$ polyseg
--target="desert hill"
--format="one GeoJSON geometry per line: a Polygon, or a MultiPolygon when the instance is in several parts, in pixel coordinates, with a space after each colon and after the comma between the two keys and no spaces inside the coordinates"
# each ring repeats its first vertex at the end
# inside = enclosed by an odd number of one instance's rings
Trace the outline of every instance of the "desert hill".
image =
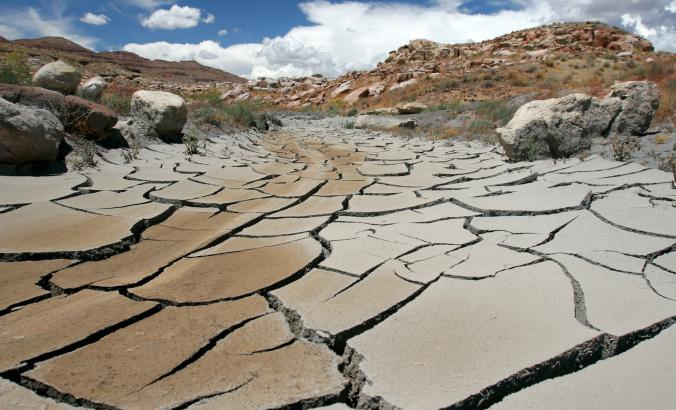
{"type": "Polygon", "coordinates": [[[272,103],[292,108],[344,110],[357,108],[361,111],[375,108],[392,106],[403,101],[418,101],[432,106],[452,100],[469,101],[497,100],[531,93],[543,98],[573,91],[580,91],[592,94],[600,93],[615,81],[648,78],[663,86],[674,79],[674,53],[655,53],[650,42],[636,35],[628,33],[618,28],[595,22],[580,23],[561,23],[513,32],[496,38],[478,43],[444,44],[422,39],[414,40],[390,52],[388,57],[371,70],[350,72],[330,81],[316,76],[298,79],[283,78],[276,80],[261,79],[237,86],[225,93],[224,97],[234,100],[259,97],[272,103]]]}
{"type": "Polygon", "coordinates": [[[100,75],[116,85],[121,87],[142,88],[159,88],[180,91],[187,87],[196,88],[213,85],[213,83],[243,83],[247,80],[233,74],[217,69],[205,66],[193,61],[174,62],[159,60],[152,60],[141,57],[133,53],[123,51],[103,52],[95,52],[79,45],[67,39],[59,37],[45,37],[34,39],[22,39],[11,41],[0,41],[0,60],[4,54],[12,52],[19,52],[25,55],[32,70],[36,70],[46,63],[60,59],[77,66],[83,74],[85,78],[100,75]]]}

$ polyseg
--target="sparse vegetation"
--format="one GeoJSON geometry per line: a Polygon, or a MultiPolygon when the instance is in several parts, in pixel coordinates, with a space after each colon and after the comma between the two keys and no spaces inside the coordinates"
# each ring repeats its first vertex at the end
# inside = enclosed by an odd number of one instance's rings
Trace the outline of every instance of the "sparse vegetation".
{"type": "Polygon", "coordinates": [[[355,122],[353,121],[349,121],[345,122],[343,126],[344,126],[345,129],[354,129],[355,122]]]}
{"type": "Polygon", "coordinates": [[[352,107],[347,113],[348,118],[349,117],[356,116],[358,113],[358,109],[356,107],[352,107]]]}
{"type": "Polygon", "coordinates": [[[31,77],[29,68],[25,61],[25,57],[23,53],[17,52],[10,52],[0,63],[0,83],[24,85],[30,84],[31,80],[31,77]]]}
{"type": "Polygon", "coordinates": [[[185,154],[187,158],[189,158],[194,155],[202,155],[199,149],[200,137],[200,133],[198,129],[193,126],[186,131],[183,136],[182,141],[185,146],[185,154]]]}
{"type": "Polygon", "coordinates": [[[467,128],[468,131],[471,136],[483,135],[488,134],[493,132],[495,128],[494,122],[486,119],[480,118],[472,120],[469,124],[467,128]]]}
{"type": "Polygon", "coordinates": [[[131,95],[127,95],[123,93],[113,90],[104,92],[101,98],[100,103],[106,106],[113,111],[119,115],[129,115],[131,108],[131,95]]]}
{"type": "Polygon", "coordinates": [[[613,153],[613,158],[618,161],[622,161],[623,162],[629,160],[634,152],[640,149],[641,145],[639,140],[635,137],[613,137],[610,142],[613,153]]]}
{"type": "Polygon", "coordinates": [[[466,110],[466,105],[460,100],[456,99],[428,106],[425,111],[431,111],[429,112],[438,111],[448,111],[452,114],[456,115],[466,110]]]}
{"type": "Polygon", "coordinates": [[[97,163],[96,146],[94,142],[84,139],[85,138],[74,137],[76,142],[75,147],[75,158],[73,162],[73,169],[80,171],[87,168],[96,167],[97,163]]]}
{"type": "Polygon", "coordinates": [[[526,142],[525,147],[525,156],[528,161],[533,161],[536,159],[537,155],[537,143],[535,139],[536,138],[531,138],[526,142]]]}
{"type": "Polygon", "coordinates": [[[260,100],[251,100],[229,103],[220,100],[220,94],[215,91],[211,91],[202,95],[197,103],[192,106],[190,114],[196,124],[209,124],[218,127],[226,126],[239,129],[254,128],[261,130],[266,130],[266,116],[262,112],[266,107],[260,100]]]}
{"type": "Polygon", "coordinates": [[[499,126],[507,124],[514,114],[517,108],[508,106],[506,102],[502,100],[488,100],[480,103],[476,110],[477,115],[481,118],[492,121],[499,126]]]}

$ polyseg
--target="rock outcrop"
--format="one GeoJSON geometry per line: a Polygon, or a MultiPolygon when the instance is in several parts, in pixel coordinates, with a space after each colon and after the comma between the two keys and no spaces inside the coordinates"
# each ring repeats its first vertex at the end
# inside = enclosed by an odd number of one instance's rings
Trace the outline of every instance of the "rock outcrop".
{"type": "Polygon", "coordinates": [[[46,110],[38,108],[28,107],[12,103],[0,97],[0,164],[22,165],[30,163],[49,162],[56,160],[59,145],[64,136],[63,125],[53,114],[46,110]]]}
{"type": "Polygon", "coordinates": [[[428,107],[424,104],[415,102],[406,102],[404,103],[400,103],[395,106],[399,114],[404,114],[402,115],[411,114],[415,114],[420,113],[428,107]]]}
{"type": "Polygon", "coordinates": [[[0,84],[0,97],[13,103],[34,107],[41,108],[49,111],[60,117],[61,117],[65,107],[65,100],[63,95],[58,92],[39,87],[25,86],[6,84],[0,84]]]}
{"type": "Polygon", "coordinates": [[[77,96],[67,96],[65,99],[66,111],[64,123],[66,127],[66,131],[71,132],[86,139],[97,140],[105,137],[112,128],[118,121],[117,115],[107,107],[93,102],[77,96]]]}
{"type": "Polygon", "coordinates": [[[615,84],[611,88],[611,92],[606,96],[606,100],[615,99],[621,106],[620,110],[612,125],[610,132],[612,134],[625,135],[639,135],[645,132],[649,127],[651,121],[658,109],[660,96],[658,87],[655,83],[648,81],[632,81],[615,84]]]}
{"type": "Polygon", "coordinates": [[[416,124],[414,120],[410,118],[404,118],[392,117],[377,115],[359,115],[354,123],[354,127],[359,129],[366,128],[383,129],[406,128],[410,129],[415,128],[416,124]]]}
{"type": "Polygon", "coordinates": [[[657,109],[659,102],[659,93],[655,84],[647,81],[638,81],[617,84],[612,87],[612,91],[602,100],[580,93],[572,94],[559,98],[529,102],[518,109],[511,121],[504,128],[498,128],[499,140],[511,160],[533,160],[537,159],[569,157],[588,150],[594,137],[613,135],[639,135],[647,129],[657,109]]]}
{"type": "Polygon", "coordinates": [[[141,90],[133,93],[131,104],[131,115],[137,120],[148,122],[152,125],[158,137],[173,141],[178,141],[181,137],[181,132],[187,120],[187,108],[184,100],[180,96],[166,92],[141,90]]]}
{"type": "Polygon", "coordinates": [[[59,60],[54,62],[49,63],[40,68],[33,76],[33,83],[38,86],[51,90],[60,92],[64,94],[74,94],[81,80],[81,74],[73,67],[59,60]]]}
{"type": "Polygon", "coordinates": [[[98,76],[94,77],[79,85],[77,91],[77,95],[83,98],[94,101],[99,101],[101,96],[105,90],[108,86],[104,79],[98,76]]]}

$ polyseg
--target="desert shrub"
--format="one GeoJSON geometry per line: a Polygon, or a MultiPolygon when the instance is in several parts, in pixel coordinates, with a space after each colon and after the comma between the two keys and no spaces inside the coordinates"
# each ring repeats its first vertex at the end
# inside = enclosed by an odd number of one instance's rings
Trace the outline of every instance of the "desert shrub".
{"type": "Polygon", "coordinates": [[[555,60],[551,59],[545,59],[544,61],[543,59],[543,64],[548,67],[554,67],[555,63],[555,60]]]}
{"type": "Polygon", "coordinates": [[[206,104],[212,105],[216,105],[220,103],[221,97],[220,99],[221,94],[219,91],[214,89],[215,90],[210,90],[198,96],[197,99],[202,102],[206,104]]]}
{"type": "Polygon", "coordinates": [[[523,75],[515,71],[512,71],[508,73],[507,78],[511,84],[512,85],[516,87],[523,87],[527,85],[527,82],[523,75]]]}
{"type": "Polygon", "coordinates": [[[660,122],[663,121],[667,121],[676,122],[676,79],[670,79],[661,87],[660,94],[660,103],[659,108],[655,116],[654,121],[660,122]]]}
{"type": "Polygon", "coordinates": [[[352,117],[352,116],[356,116],[358,113],[358,109],[356,107],[352,107],[347,113],[347,116],[352,117]]]}
{"type": "Polygon", "coordinates": [[[524,152],[525,158],[529,161],[533,161],[536,159],[537,153],[537,146],[536,137],[531,137],[531,138],[527,140],[525,145],[524,148],[524,152]]]}
{"type": "Polygon", "coordinates": [[[486,119],[479,118],[471,121],[467,128],[468,132],[472,135],[480,135],[494,132],[495,126],[494,122],[486,119]]]}
{"type": "Polygon", "coordinates": [[[190,115],[194,122],[198,124],[208,124],[219,127],[224,125],[241,129],[253,127],[264,131],[267,117],[261,112],[264,107],[262,103],[258,101],[244,101],[232,103],[226,103],[222,101],[207,98],[192,106],[190,115]]]}
{"type": "Polygon", "coordinates": [[[613,157],[615,160],[624,162],[630,159],[632,155],[632,153],[640,149],[641,145],[639,139],[632,137],[613,137],[610,142],[613,153],[613,157]]]}
{"type": "Polygon", "coordinates": [[[131,96],[120,93],[107,91],[102,94],[101,98],[100,103],[106,106],[119,115],[129,115],[131,108],[131,96]]]}
{"type": "Polygon", "coordinates": [[[354,129],[355,122],[353,121],[348,121],[344,123],[343,126],[346,129],[354,129]]]}
{"type": "Polygon", "coordinates": [[[190,128],[183,135],[182,141],[185,146],[185,154],[188,158],[194,155],[200,155],[199,146],[200,138],[200,134],[198,128],[190,128]]]}
{"type": "Polygon", "coordinates": [[[445,92],[449,91],[458,87],[460,83],[457,79],[450,79],[446,78],[438,81],[432,85],[431,89],[432,91],[445,92]]]}
{"type": "Polygon", "coordinates": [[[636,68],[637,64],[636,61],[629,59],[631,60],[627,60],[624,64],[626,69],[632,69],[636,68]]]}
{"type": "Polygon", "coordinates": [[[449,101],[431,105],[427,107],[425,111],[431,111],[429,112],[440,111],[448,111],[452,114],[458,114],[466,110],[466,106],[462,101],[458,100],[451,100],[449,101]]]}
{"type": "Polygon", "coordinates": [[[73,168],[78,171],[88,168],[94,167],[97,165],[96,146],[94,142],[78,137],[74,137],[76,142],[75,147],[75,158],[73,162],[73,168]]]}
{"type": "Polygon", "coordinates": [[[427,132],[428,137],[434,140],[443,140],[451,138],[455,138],[461,136],[463,133],[462,129],[453,127],[441,127],[432,129],[427,132]]]}
{"type": "Polygon", "coordinates": [[[503,100],[482,101],[477,107],[476,112],[480,117],[494,122],[501,126],[506,124],[512,117],[516,110],[515,108],[511,107],[503,100]]]}
{"type": "Polygon", "coordinates": [[[495,86],[495,83],[491,80],[486,80],[481,83],[482,88],[491,88],[495,86]]]}
{"type": "Polygon", "coordinates": [[[26,63],[23,53],[17,52],[10,52],[0,63],[0,83],[26,85],[31,83],[31,78],[30,71],[26,63]]]}
{"type": "Polygon", "coordinates": [[[538,67],[534,65],[531,65],[527,67],[525,71],[528,73],[534,73],[538,71],[538,67]]]}

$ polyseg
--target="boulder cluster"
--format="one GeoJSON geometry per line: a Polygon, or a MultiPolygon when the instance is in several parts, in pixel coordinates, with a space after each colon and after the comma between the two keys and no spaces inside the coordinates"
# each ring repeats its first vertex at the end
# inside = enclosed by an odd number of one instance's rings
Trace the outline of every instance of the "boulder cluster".
{"type": "Polygon", "coordinates": [[[33,76],[33,86],[0,84],[0,165],[19,165],[53,162],[58,156],[60,143],[68,133],[91,141],[100,141],[121,129],[130,129],[127,125],[135,120],[139,124],[129,132],[124,137],[139,137],[140,133],[152,133],[157,136],[172,141],[180,140],[181,131],[187,119],[187,110],[184,99],[174,94],[156,91],[137,91],[132,97],[132,120],[118,121],[118,115],[106,106],[99,103],[101,97],[108,85],[100,76],[83,81],[77,69],[62,61],[55,61],[40,68],[33,76]]]}
{"type": "Polygon", "coordinates": [[[510,159],[518,161],[551,158],[569,157],[588,150],[594,137],[622,136],[638,136],[646,131],[659,106],[659,89],[655,83],[648,81],[631,81],[613,85],[609,94],[603,100],[580,93],[574,93],[561,98],[533,101],[525,104],[519,108],[512,119],[505,127],[497,129],[499,140],[510,159]]]}

